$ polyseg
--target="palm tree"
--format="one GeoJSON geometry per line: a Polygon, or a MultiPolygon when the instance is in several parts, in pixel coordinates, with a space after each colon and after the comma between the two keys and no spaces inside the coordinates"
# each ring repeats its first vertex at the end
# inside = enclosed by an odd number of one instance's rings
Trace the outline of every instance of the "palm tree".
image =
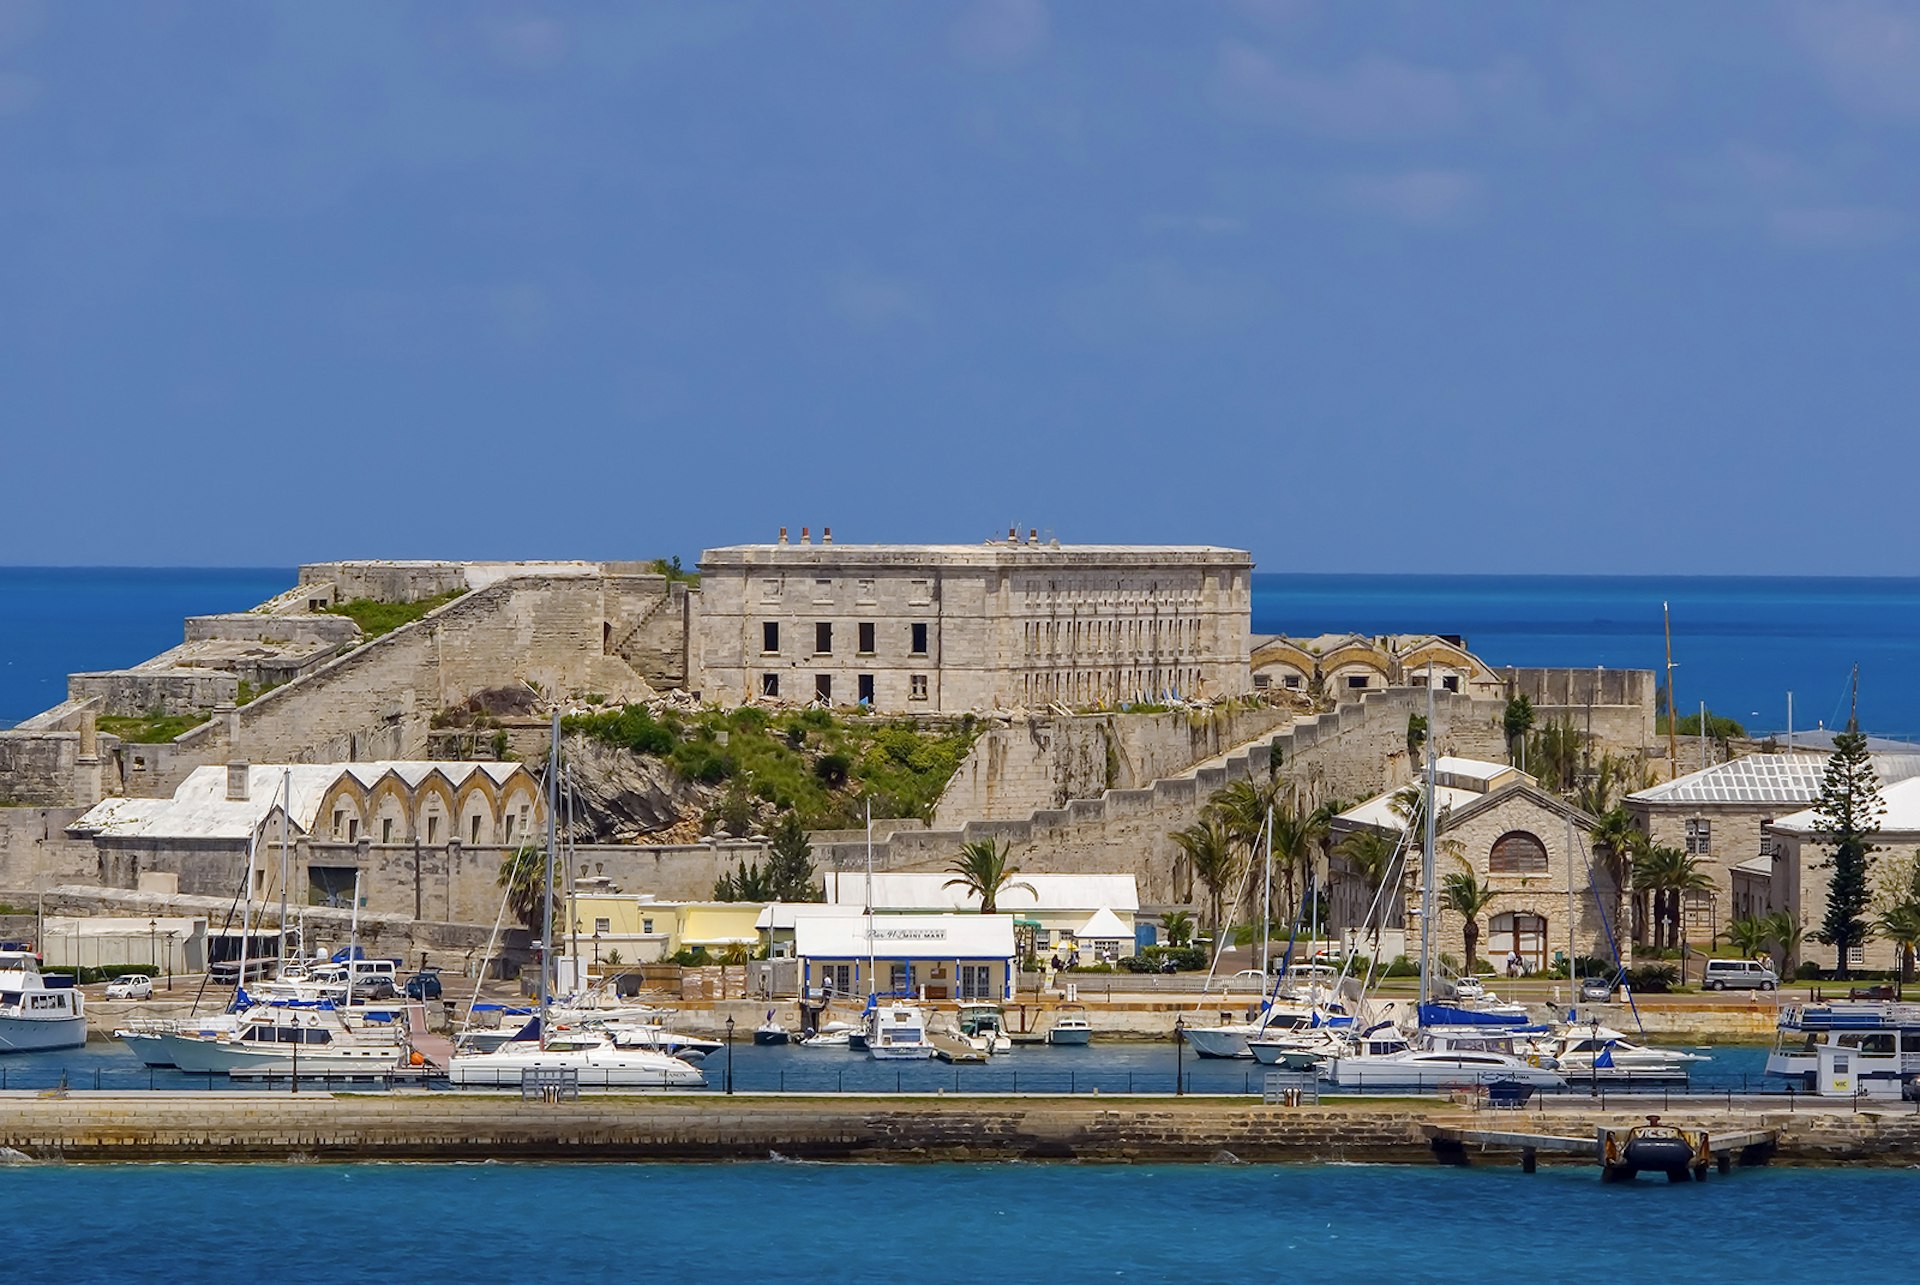
{"type": "MultiPolygon", "coordinates": [[[[1369,828],[1354,831],[1341,841],[1334,851],[1347,862],[1366,888],[1369,905],[1376,898],[1389,877],[1399,845],[1397,837],[1388,832],[1369,828]]],[[[1378,953],[1379,937],[1386,911],[1383,906],[1370,925],[1374,954],[1378,953]]]]}
{"type": "Polygon", "coordinates": [[[1895,945],[1899,952],[1899,980],[1902,985],[1911,978],[1916,951],[1920,946],[1920,903],[1907,902],[1891,907],[1878,918],[1876,925],[1880,934],[1895,945]]]}
{"type": "Polygon", "coordinates": [[[1222,899],[1226,888],[1239,874],[1239,853],[1229,828],[1218,816],[1210,813],[1203,814],[1201,820],[1168,836],[1186,855],[1195,876],[1207,887],[1209,913],[1208,930],[1217,940],[1222,918],[1222,899]]]}
{"type": "MultiPolygon", "coordinates": [[[[1260,857],[1255,850],[1263,834],[1269,815],[1279,812],[1281,787],[1278,777],[1269,776],[1264,783],[1247,779],[1237,780],[1213,792],[1207,806],[1226,824],[1235,842],[1244,848],[1250,863],[1260,857]]],[[[1249,899],[1258,900],[1258,888],[1249,887],[1249,899]]],[[[1273,891],[1269,887],[1265,893],[1270,904],[1273,891]]]]}
{"type": "Polygon", "coordinates": [[[1616,806],[1595,814],[1598,822],[1593,832],[1593,841],[1614,890],[1612,914],[1613,932],[1621,933],[1621,915],[1631,884],[1635,860],[1649,847],[1650,839],[1624,807],[1616,806]]]}
{"type": "Polygon", "coordinates": [[[532,932],[539,933],[543,921],[542,892],[545,880],[545,855],[542,849],[530,845],[519,848],[502,861],[496,882],[505,892],[508,905],[522,925],[532,932]]]}
{"type": "Polygon", "coordinates": [[[1460,914],[1463,919],[1463,934],[1466,957],[1465,970],[1471,974],[1476,959],[1480,930],[1478,920],[1499,894],[1487,883],[1480,882],[1471,867],[1462,861],[1463,870],[1445,875],[1440,890],[1440,907],[1460,914]]]}
{"type": "Polygon", "coordinates": [[[1285,905],[1296,914],[1301,903],[1296,889],[1296,875],[1310,872],[1325,832],[1326,822],[1316,810],[1302,809],[1294,799],[1290,805],[1275,813],[1272,838],[1275,865],[1281,875],[1286,898],[1285,905]]]}
{"type": "Polygon", "coordinates": [[[1652,891],[1667,903],[1670,940],[1676,937],[1680,954],[1679,983],[1684,986],[1687,954],[1686,921],[1683,904],[1686,892],[1710,888],[1712,881],[1699,858],[1670,845],[1657,845],[1651,847],[1635,861],[1633,876],[1636,885],[1652,891]]]}
{"type": "Polygon", "coordinates": [[[1796,915],[1791,910],[1783,909],[1769,914],[1765,919],[1768,929],[1768,940],[1779,948],[1781,952],[1778,974],[1783,979],[1789,975],[1788,970],[1794,964],[1804,937],[1804,929],[1796,915]]]}
{"type": "Polygon", "coordinates": [[[953,859],[948,869],[955,877],[946,881],[943,887],[962,887],[981,899],[981,914],[997,913],[997,897],[1006,890],[1018,888],[1034,893],[1032,884],[1012,879],[1019,871],[1019,867],[1008,864],[1010,844],[996,845],[991,838],[964,843],[960,855],[953,859]]]}
{"type": "Polygon", "coordinates": [[[1744,917],[1731,921],[1727,926],[1726,933],[1730,945],[1745,957],[1755,958],[1764,950],[1771,939],[1769,922],[1763,917],[1744,917]]]}
{"type": "Polygon", "coordinates": [[[1166,936],[1168,945],[1174,947],[1184,947],[1191,942],[1194,931],[1193,916],[1187,911],[1179,910],[1170,912],[1162,916],[1162,928],[1166,936]]]}

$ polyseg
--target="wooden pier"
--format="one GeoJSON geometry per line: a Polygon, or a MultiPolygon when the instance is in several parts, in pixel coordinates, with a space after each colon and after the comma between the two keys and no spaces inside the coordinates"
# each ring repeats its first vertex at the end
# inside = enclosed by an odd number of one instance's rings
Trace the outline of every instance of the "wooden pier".
{"type": "Polygon", "coordinates": [[[945,1063],[984,1063],[989,1060],[987,1054],[977,1049],[965,1039],[949,1032],[929,1030],[926,1037],[934,1048],[936,1057],[945,1063]]]}
{"type": "Polygon", "coordinates": [[[1604,1182],[1629,1180],[1643,1170],[1663,1172],[1674,1182],[1690,1176],[1703,1181],[1710,1167],[1726,1175],[1735,1163],[1745,1166],[1765,1164],[1777,1147],[1779,1130],[1770,1128],[1715,1132],[1705,1129],[1661,1124],[1659,1116],[1650,1116],[1646,1125],[1600,1125],[1590,1137],[1432,1124],[1423,1126],[1437,1159],[1459,1167],[1471,1164],[1469,1149],[1518,1154],[1523,1172],[1533,1173],[1541,1152],[1586,1157],[1601,1167],[1604,1182]]]}

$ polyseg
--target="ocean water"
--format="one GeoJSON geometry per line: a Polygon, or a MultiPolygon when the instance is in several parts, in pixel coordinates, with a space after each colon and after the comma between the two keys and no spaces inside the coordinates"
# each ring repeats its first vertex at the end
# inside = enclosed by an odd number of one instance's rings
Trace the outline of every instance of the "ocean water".
{"type": "Polygon", "coordinates": [[[1909,681],[1920,633],[1920,579],[1697,577],[1332,576],[1255,574],[1253,631],[1304,636],[1337,632],[1372,634],[1423,632],[1464,635],[1470,649],[1491,665],[1639,668],[1664,676],[1663,601],[1671,607],[1676,702],[1683,717],[1705,701],[1712,712],[1741,722],[1751,731],[1779,731],[1787,725],[1787,692],[1794,692],[1794,727],[1844,726],[1851,666],[1860,667],[1860,720],[1863,727],[1886,736],[1920,735],[1920,688],[1909,681]]]}
{"type": "Polygon", "coordinates": [[[1898,1263],[1920,1229],[1920,1172],[1758,1168],[1678,1186],[1656,1179],[1602,1187],[1594,1167],[1470,1168],[1356,1166],[894,1165],[771,1163],[707,1165],[22,1166],[0,1170],[9,1259],[31,1278],[50,1272],[72,1281],[292,1278],[419,1285],[487,1279],[571,1280],[660,1279],[810,1283],[920,1280],[1253,1281],[1281,1278],[1411,1282],[1482,1281],[1491,1275],[1565,1281],[1598,1272],[1610,1280],[1806,1281],[1898,1263]],[[1798,1210],[1818,1228],[1817,1244],[1787,1235],[1780,1211],[1798,1210]]]}
{"type": "Polygon", "coordinates": [[[0,728],[52,707],[66,698],[66,674],[130,665],[181,643],[185,616],[247,609],[293,586],[297,575],[290,569],[170,568],[0,568],[0,728]]]}
{"type": "MultiPolygon", "coordinates": [[[[1460,634],[1491,665],[1663,668],[1661,602],[1672,604],[1676,696],[1683,713],[1702,702],[1756,730],[1779,730],[1786,722],[1786,692],[1795,692],[1796,727],[1844,723],[1850,667],[1861,666],[1861,725],[1885,735],[1920,735],[1920,686],[1907,681],[1920,635],[1920,579],[1861,579],[1642,577],[1387,576],[1258,574],[1254,581],[1253,630],[1307,636],[1327,632],[1460,634]]],[[[293,585],[292,569],[0,568],[0,726],[35,714],[64,698],[66,673],[131,664],[179,642],[185,615],[245,609],[293,585]]]]}

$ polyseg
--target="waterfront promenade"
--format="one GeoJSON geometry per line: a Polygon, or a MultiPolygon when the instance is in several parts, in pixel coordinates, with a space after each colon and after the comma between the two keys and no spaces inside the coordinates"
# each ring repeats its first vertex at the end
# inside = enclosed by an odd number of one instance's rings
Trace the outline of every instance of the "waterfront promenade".
{"type": "MultiPolygon", "coordinates": [[[[334,1095],[245,1093],[0,1094],[0,1154],[17,1161],[111,1162],[580,1160],[643,1161],[806,1159],[873,1161],[1032,1160],[1139,1162],[1435,1163],[1427,1126],[1517,1128],[1585,1136],[1601,1125],[1632,1125],[1661,1107],[1657,1098],[1638,1111],[1616,1100],[1606,1108],[1563,1099],[1536,1111],[1488,1111],[1438,1097],[1378,1099],[1289,1107],[1213,1097],[1021,1097],[593,1096],[570,1102],[523,1102],[518,1095],[419,1093],[334,1095]]],[[[1726,1133],[1777,1129],[1779,1163],[1909,1165],[1920,1159],[1920,1112],[1912,1105],[1733,1100],[1675,1106],[1669,1122],[1726,1133]]]]}

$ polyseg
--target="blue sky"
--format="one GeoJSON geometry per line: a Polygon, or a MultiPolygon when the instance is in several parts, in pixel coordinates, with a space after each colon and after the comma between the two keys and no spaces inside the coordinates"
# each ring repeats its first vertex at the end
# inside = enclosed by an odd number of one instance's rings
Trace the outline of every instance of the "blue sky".
{"type": "Polygon", "coordinates": [[[0,3],[0,392],[8,518],[0,563],[280,564],[340,556],[653,556],[832,524],[838,540],[975,540],[1015,523],[1079,541],[1217,542],[1252,548],[1265,570],[1913,573],[1920,114],[1920,7],[1841,0],[1812,4],[1055,3],[719,4],[0,3]]]}

